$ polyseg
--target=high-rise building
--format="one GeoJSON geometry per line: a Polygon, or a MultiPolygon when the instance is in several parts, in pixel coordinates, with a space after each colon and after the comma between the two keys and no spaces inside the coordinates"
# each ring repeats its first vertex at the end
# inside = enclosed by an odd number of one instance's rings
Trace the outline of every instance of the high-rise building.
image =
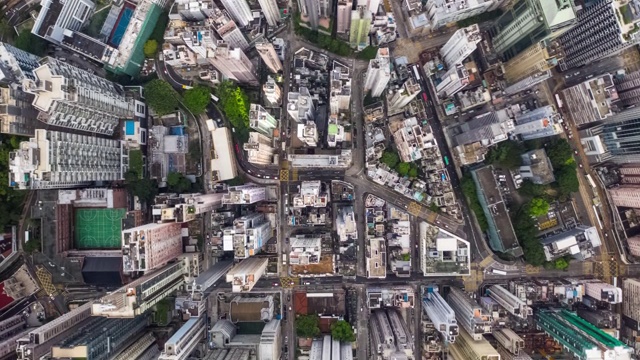
{"type": "Polygon", "coordinates": [[[376,58],[371,60],[370,60],[366,76],[364,87],[365,93],[370,91],[371,97],[375,98],[381,96],[391,78],[391,68],[389,54],[389,49],[385,47],[377,50],[376,58]]]}
{"type": "Polygon", "coordinates": [[[232,292],[249,292],[255,285],[264,273],[268,264],[268,258],[260,258],[252,257],[241,261],[226,274],[226,281],[232,283],[232,292]]]}
{"type": "Polygon", "coordinates": [[[404,107],[410,103],[422,90],[419,83],[415,81],[413,77],[409,77],[400,88],[393,91],[387,91],[387,98],[388,114],[390,115],[398,113],[402,111],[404,107]]]}
{"type": "Polygon", "coordinates": [[[22,136],[33,136],[35,133],[35,127],[39,111],[34,108],[32,104],[34,97],[32,94],[26,93],[18,86],[13,85],[8,87],[0,87],[0,133],[22,136]]]}
{"type": "Polygon", "coordinates": [[[462,125],[463,132],[454,137],[454,142],[458,145],[473,144],[471,143],[479,142],[483,144],[487,147],[497,143],[508,139],[508,134],[513,128],[513,121],[504,109],[500,110],[494,111],[479,115],[462,125]]]}
{"type": "Polygon", "coordinates": [[[619,113],[614,115],[607,121],[594,127],[580,131],[580,137],[583,148],[590,163],[598,163],[606,161],[610,161],[621,164],[624,163],[640,163],[640,107],[626,109],[619,113]]]}
{"type": "Polygon", "coordinates": [[[450,23],[453,23],[485,12],[494,3],[490,0],[427,0],[426,4],[427,14],[433,30],[438,29],[450,23]]]}
{"type": "Polygon", "coordinates": [[[95,3],[89,0],[73,0],[69,1],[57,0],[46,0],[41,2],[41,8],[31,31],[33,34],[55,43],[60,44],[65,36],[65,32],[81,30],[88,22],[92,16],[96,6],[95,3]]]}
{"type": "Polygon", "coordinates": [[[5,85],[5,86],[14,83],[20,83],[24,78],[35,80],[35,76],[32,71],[41,66],[40,61],[40,57],[19,49],[11,45],[4,43],[0,43],[0,84],[5,85]]]}
{"type": "Polygon", "coordinates": [[[367,11],[366,7],[360,6],[351,12],[350,33],[350,46],[358,51],[360,51],[369,46],[369,35],[371,24],[371,13],[367,11]]]}
{"type": "Polygon", "coordinates": [[[223,232],[223,249],[226,251],[233,251],[235,260],[246,259],[259,253],[264,245],[271,237],[273,233],[273,229],[269,220],[265,218],[264,214],[260,213],[254,213],[234,219],[232,227],[225,228],[223,232]]]}
{"type": "Polygon", "coordinates": [[[262,59],[272,73],[278,73],[282,71],[283,67],[281,62],[274,48],[273,44],[265,40],[255,44],[255,48],[262,59]]]}
{"type": "Polygon", "coordinates": [[[560,310],[542,309],[537,312],[535,317],[537,327],[553,338],[565,348],[569,353],[578,358],[585,359],[598,359],[629,360],[634,351],[621,341],[594,326],[574,313],[566,309],[560,310]]]}
{"type": "Polygon", "coordinates": [[[504,308],[513,315],[526,319],[527,317],[532,315],[532,309],[522,300],[511,293],[506,289],[499,285],[491,285],[487,290],[490,297],[504,308]]]}
{"type": "Polygon", "coordinates": [[[473,339],[464,329],[460,331],[459,336],[456,338],[456,342],[449,347],[450,355],[453,360],[500,360],[500,356],[497,350],[484,338],[478,339],[473,339]]]}
{"type": "Polygon", "coordinates": [[[459,326],[466,330],[467,336],[469,336],[475,341],[481,340],[483,338],[483,334],[487,334],[491,332],[492,324],[491,326],[493,320],[490,314],[486,313],[478,303],[474,301],[466,294],[462,291],[456,288],[451,288],[447,298],[449,305],[454,312],[459,326]]]}
{"type": "Polygon", "coordinates": [[[586,280],[584,285],[586,294],[594,299],[612,304],[619,304],[622,300],[622,289],[613,285],[597,280],[586,280]]]}
{"type": "Polygon", "coordinates": [[[511,132],[511,136],[519,135],[524,140],[528,140],[558,135],[563,132],[562,127],[560,124],[561,115],[555,111],[554,107],[550,105],[541,107],[517,115],[515,119],[515,127],[511,132]]]}
{"type": "Polygon", "coordinates": [[[336,15],[337,19],[337,32],[342,33],[350,32],[351,14],[353,4],[352,0],[339,0],[337,6],[337,11],[336,15]]]}
{"type": "Polygon", "coordinates": [[[236,205],[245,204],[253,204],[257,202],[262,201],[266,199],[266,187],[253,184],[246,184],[244,185],[236,186],[232,186],[228,188],[228,192],[224,195],[222,200],[223,204],[232,204],[236,205]]]}
{"type": "Polygon", "coordinates": [[[51,125],[65,127],[90,132],[95,132],[111,136],[119,124],[119,120],[125,118],[133,116],[133,104],[125,96],[123,88],[119,85],[61,61],[48,57],[41,60],[41,66],[33,70],[35,80],[23,79],[23,90],[35,95],[33,105],[40,113],[38,119],[51,125]]]}
{"type": "Polygon", "coordinates": [[[501,346],[506,349],[512,354],[517,356],[525,352],[523,351],[525,343],[523,339],[519,336],[512,330],[508,328],[501,328],[493,331],[492,333],[494,337],[501,346]]]}
{"type": "MultiPolygon", "coordinates": [[[[225,11],[216,10],[213,17],[207,21],[210,24],[225,43],[234,48],[238,48],[244,51],[250,46],[246,38],[240,29],[225,11]]],[[[246,5],[246,0],[239,0],[238,3],[244,2],[246,5]]],[[[235,2],[235,0],[230,1],[235,2]]]]}
{"type": "Polygon", "coordinates": [[[630,254],[637,257],[640,257],[640,236],[635,236],[627,238],[627,244],[630,254]]]}
{"type": "Polygon", "coordinates": [[[282,100],[282,92],[280,88],[277,84],[273,77],[267,75],[267,80],[263,86],[263,92],[266,102],[265,106],[270,107],[280,107],[282,100]]]}
{"type": "Polygon", "coordinates": [[[253,19],[252,13],[250,8],[246,0],[221,0],[221,2],[224,7],[229,13],[233,19],[242,27],[247,26],[253,19]]]}
{"type": "Polygon", "coordinates": [[[337,114],[341,111],[348,110],[350,109],[351,91],[351,79],[348,66],[342,64],[337,61],[333,61],[333,69],[330,73],[330,93],[329,97],[330,101],[330,114],[337,114]]]}
{"type": "Polygon", "coordinates": [[[157,360],[177,360],[187,358],[191,352],[195,349],[196,345],[204,338],[207,328],[204,317],[190,318],[175,334],[164,343],[164,350],[157,360]]]}
{"type": "Polygon", "coordinates": [[[301,123],[297,124],[297,134],[296,132],[297,137],[309,147],[317,147],[318,145],[319,137],[316,123],[312,121],[307,121],[305,124],[301,123]]]}
{"type": "Polygon", "coordinates": [[[461,63],[476,50],[478,43],[482,40],[479,27],[476,23],[471,26],[457,30],[440,50],[440,54],[447,66],[447,68],[452,68],[461,63]]]}
{"type": "Polygon", "coordinates": [[[640,185],[631,184],[627,185],[622,185],[614,188],[608,189],[609,195],[614,205],[622,207],[636,208],[640,208],[640,185]]]}
{"type": "Polygon", "coordinates": [[[546,72],[555,67],[558,63],[558,59],[560,52],[554,42],[536,42],[521,52],[504,64],[505,78],[509,84],[514,84],[527,77],[546,72]]]}
{"type": "Polygon", "coordinates": [[[250,163],[260,165],[266,165],[273,164],[274,160],[273,159],[276,149],[272,146],[273,140],[262,134],[257,132],[249,132],[249,140],[243,146],[244,150],[247,151],[247,159],[250,163]]]}
{"type": "Polygon", "coordinates": [[[413,341],[410,337],[406,323],[399,315],[396,309],[390,309],[386,310],[376,310],[372,312],[369,323],[370,333],[371,352],[375,359],[389,360],[397,358],[407,358],[412,359],[414,355],[413,341]]]}
{"type": "Polygon", "coordinates": [[[581,127],[590,123],[602,121],[614,115],[614,103],[619,100],[619,95],[615,84],[611,74],[604,74],[562,90],[562,94],[566,105],[576,126],[581,127]]]}
{"type": "Polygon", "coordinates": [[[278,128],[278,120],[270,114],[261,105],[252,103],[250,106],[249,118],[250,124],[250,128],[272,139],[274,129],[278,128]]]}
{"type": "Polygon", "coordinates": [[[190,0],[176,0],[172,6],[169,15],[169,20],[181,20],[194,22],[197,21],[203,21],[207,18],[213,16],[214,10],[217,8],[213,0],[202,0],[198,1],[190,0]]]}
{"type": "Polygon", "coordinates": [[[454,343],[455,339],[458,334],[458,327],[454,311],[442,297],[437,289],[429,289],[434,291],[428,291],[423,300],[423,309],[433,323],[436,330],[440,332],[446,339],[448,343],[454,343]]]}
{"type": "Polygon", "coordinates": [[[122,180],[128,168],[128,147],[124,141],[106,139],[89,136],[41,129],[37,129],[34,137],[27,141],[21,142],[18,149],[10,153],[9,165],[10,169],[9,182],[12,187],[19,189],[69,188],[87,186],[93,182],[122,180]]]}
{"type": "Polygon", "coordinates": [[[320,17],[319,1],[313,0],[298,0],[298,7],[300,10],[303,20],[308,21],[309,27],[313,30],[318,30],[318,25],[320,17]]]}
{"type": "Polygon", "coordinates": [[[276,0],[259,0],[259,3],[267,22],[269,26],[276,27],[281,20],[280,11],[276,0]]]}
{"type": "Polygon", "coordinates": [[[495,21],[491,30],[493,48],[504,61],[511,59],[530,46],[538,42],[557,37],[575,25],[577,21],[573,0],[562,0],[552,3],[547,3],[540,0],[525,0],[516,2],[514,6],[503,14],[495,21]]]}
{"type": "Polygon", "coordinates": [[[239,48],[235,48],[231,46],[223,41],[218,41],[215,50],[211,51],[211,55],[208,59],[224,77],[235,80],[242,83],[254,84],[258,83],[254,66],[244,52],[239,48]]]}
{"type": "Polygon", "coordinates": [[[445,74],[441,76],[440,82],[436,86],[437,96],[441,99],[446,99],[453,96],[469,84],[469,73],[463,64],[457,64],[449,69],[445,74]]]}
{"type": "Polygon", "coordinates": [[[640,279],[628,278],[623,280],[622,284],[623,288],[622,312],[625,323],[631,328],[635,330],[640,330],[640,279]]]}
{"type": "Polygon", "coordinates": [[[621,76],[617,73],[614,79],[615,86],[615,90],[617,90],[617,94],[621,103],[625,107],[630,107],[640,103],[640,71],[635,71],[621,76]]]}
{"type": "Polygon", "coordinates": [[[304,87],[300,87],[297,92],[289,92],[287,101],[288,101],[287,109],[288,113],[293,119],[295,121],[299,123],[304,123],[315,120],[315,107],[308,88],[304,87]]]}
{"type": "Polygon", "coordinates": [[[181,223],[173,222],[175,223],[152,223],[128,229],[122,231],[122,243],[123,269],[125,273],[151,271],[163,266],[175,259],[182,253],[182,232],[181,223]]]}
{"type": "Polygon", "coordinates": [[[620,15],[621,11],[630,4],[617,0],[605,0],[596,3],[580,12],[577,23],[574,27],[559,38],[559,43],[562,48],[564,56],[559,63],[561,70],[565,70],[591,63],[595,61],[615,54],[631,46],[637,45],[640,39],[633,25],[638,19],[638,15],[630,11],[624,11],[624,16],[620,15]]]}

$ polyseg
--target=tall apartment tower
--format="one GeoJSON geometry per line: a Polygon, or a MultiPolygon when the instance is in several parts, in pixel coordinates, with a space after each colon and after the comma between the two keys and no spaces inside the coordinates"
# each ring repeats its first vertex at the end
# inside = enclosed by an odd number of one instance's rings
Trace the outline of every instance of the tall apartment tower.
{"type": "Polygon", "coordinates": [[[431,24],[431,28],[435,30],[447,25],[447,24],[459,21],[485,12],[494,2],[490,0],[427,0],[426,5],[427,11],[427,15],[431,24]]]}
{"type": "Polygon", "coordinates": [[[351,48],[357,49],[359,51],[369,46],[369,35],[372,19],[371,13],[364,6],[360,6],[351,12],[351,18],[349,40],[351,48]]]}
{"type": "Polygon", "coordinates": [[[333,63],[333,69],[330,73],[330,114],[337,114],[341,111],[348,110],[350,109],[351,90],[351,79],[348,66],[335,61],[333,63]]]}
{"type": "Polygon", "coordinates": [[[347,33],[350,29],[351,17],[351,13],[353,5],[352,0],[338,0],[336,15],[337,19],[337,32],[342,33],[347,33]]]}
{"type": "Polygon", "coordinates": [[[475,341],[483,339],[483,334],[491,333],[492,322],[493,320],[490,314],[486,313],[478,303],[472,300],[467,294],[456,288],[451,288],[447,297],[448,303],[455,314],[458,325],[465,329],[467,334],[475,341]]]}
{"type": "Polygon", "coordinates": [[[271,72],[272,73],[278,73],[282,71],[283,67],[281,62],[272,43],[265,40],[254,45],[258,53],[271,72]]]}
{"type": "Polygon", "coordinates": [[[182,248],[182,232],[181,223],[174,222],[172,223],[152,223],[128,229],[122,231],[122,248],[123,270],[127,273],[152,271],[165,265],[176,258],[183,253],[182,248]]]}
{"type": "Polygon", "coordinates": [[[257,104],[251,104],[250,107],[249,118],[250,124],[249,124],[252,129],[270,138],[273,138],[273,132],[278,126],[278,120],[266,111],[261,105],[257,104]]]}
{"type": "Polygon", "coordinates": [[[60,45],[67,31],[76,31],[80,30],[86,25],[93,14],[96,4],[90,0],[73,0],[69,1],[57,0],[45,0],[41,2],[41,8],[30,33],[60,45]]]}
{"type": "Polygon", "coordinates": [[[511,293],[506,289],[499,285],[491,285],[487,290],[490,297],[504,308],[513,315],[526,319],[527,317],[532,315],[532,309],[522,300],[511,293]]]}
{"type": "Polygon", "coordinates": [[[506,80],[511,85],[529,76],[534,76],[538,74],[542,74],[554,68],[558,63],[558,48],[552,44],[546,44],[543,42],[537,42],[509,60],[504,66],[506,80]]]}
{"type": "Polygon", "coordinates": [[[254,66],[245,54],[240,48],[233,48],[223,41],[218,41],[216,48],[212,53],[212,56],[208,58],[209,62],[219,70],[224,77],[235,80],[241,83],[256,84],[258,83],[254,66]]]}
{"type": "Polygon", "coordinates": [[[252,13],[250,8],[246,0],[221,0],[221,2],[224,7],[229,13],[233,19],[237,22],[239,26],[243,27],[248,25],[253,19],[252,13]]]}
{"type": "Polygon", "coordinates": [[[420,85],[416,82],[414,78],[410,77],[410,78],[406,80],[403,86],[393,92],[389,92],[387,95],[387,104],[389,111],[389,115],[395,114],[401,112],[403,108],[407,105],[420,93],[421,89],[420,85]]]}
{"type": "Polygon", "coordinates": [[[308,21],[309,27],[313,30],[317,30],[320,18],[320,14],[319,1],[315,0],[298,0],[298,7],[300,10],[304,20],[308,21]]]}
{"type": "Polygon", "coordinates": [[[280,15],[280,11],[277,4],[277,0],[259,0],[260,6],[265,16],[267,22],[269,26],[276,27],[281,20],[280,15]]]}
{"type": "Polygon", "coordinates": [[[280,88],[277,84],[274,78],[270,76],[267,76],[267,80],[263,86],[263,92],[266,102],[265,106],[270,107],[279,107],[282,102],[282,92],[280,88]]]}
{"type": "Polygon", "coordinates": [[[636,330],[640,330],[640,279],[629,278],[622,281],[623,293],[622,312],[626,325],[636,330]]]}
{"type": "Polygon", "coordinates": [[[597,280],[593,280],[587,281],[584,285],[587,295],[599,301],[607,302],[611,304],[619,304],[622,300],[622,289],[613,285],[597,280]]]}
{"type": "Polygon", "coordinates": [[[514,7],[508,10],[496,20],[490,31],[494,50],[502,57],[503,61],[509,60],[530,46],[538,42],[557,37],[577,23],[573,0],[561,0],[551,3],[543,2],[539,0],[523,0],[516,3],[514,7]]]}
{"type": "MultiPolygon", "coordinates": [[[[592,6],[583,9],[578,16],[578,22],[574,27],[559,38],[559,42],[565,57],[559,62],[560,70],[565,70],[591,63],[599,59],[611,56],[631,46],[637,45],[640,41],[639,35],[634,29],[633,23],[638,21],[637,15],[630,23],[631,27],[627,22],[626,16],[634,16],[631,11],[624,13],[624,17],[619,15],[624,3],[617,0],[604,0],[596,3],[592,6]]],[[[626,6],[630,6],[628,2],[626,6]]]]}
{"type": "Polygon", "coordinates": [[[622,185],[618,187],[614,188],[608,189],[609,195],[614,205],[621,207],[636,208],[640,208],[640,185],[622,185]]]}
{"type": "Polygon", "coordinates": [[[41,66],[33,70],[35,80],[29,79],[23,79],[23,90],[34,95],[33,106],[40,111],[38,119],[51,125],[85,131],[111,135],[119,124],[119,120],[133,115],[133,104],[125,96],[123,88],[119,85],[61,61],[49,57],[41,59],[41,66]]]}
{"type": "Polygon", "coordinates": [[[375,59],[370,60],[366,76],[364,87],[365,92],[370,92],[371,97],[377,97],[381,96],[391,78],[391,70],[389,54],[389,49],[385,47],[386,48],[379,48],[375,59]]]}
{"type": "Polygon", "coordinates": [[[98,181],[113,181],[122,180],[128,168],[128,149],[126,143],[122,141],[41,129],[37,129],[34,137],[27,141],[21,142],[18,149],[10,153],[9,165],[10,169],[9,180],[11,186],[17,189],[37,189],[70,188],[86,186],[98,181]]]}
{"type": "Polygon", "coordinates": [[[32,71],[41,66],[40,61],[40,57],[17,48],[11,45],[4,43],[0,43],[0,84],[5,85],[16,83],[19,85],[24,78],[35,80],[35,76],[32,71]]]}
{"type": "Polygon", "coordinates": [[[247,151],[247,159],[250,163],[258,165],[268,165],[273,163],[273,157],[275,153],[275,149],[272,145],[272,140],[261,133],[255,132],[249,132],[249,141],[244,144],[244,150],[247,151]]]}
{"type": "Polygon", "coordinates": [[[436,91],[439,98],[442,99],[450,98],[451,97],[466,87],[469,83],[469,74],[467,69],[463,65],[459,64],[452,67],[441,77],[441,81],[436,85],[436,91]]]}
{"type": "Polygon", "coordinates": [[[481,40],[481,36],[478,24],[473,24],[471,26],[457,30],[441,49],[440,54],[442,58],[445,62],[448,68],[454,67],[458,64],[460,64],[477,49],[477,45],[481,40]]]}
{"type": "Polygon", "coordinates": [[[508,328],[500,328],[502,329],[497,329],[492,332],[494,337],[500,345],[506,349],[512,354],[518,356],[521,352],[524,353],[524,340],[512,330],[508,328]]]}
{"type": "Polygon", "coordinates": [[[446,339],[448,343],[454,343],[459,331],[454,311],[435,288],[434,290],[427,293],[423,300],[423,307],[425,312],[433,323],[437,331],[439,331],[446,339]]]}
{"type": "Polygon", "coordinates": [[[590,163],[597,163],[605,161],[610,161],[621,164],[626,163],[636,163],[640,162],[640,117],[640,108],[636,107],[626,109],[619,113],[614,115],[607,121],[594,127],[580,131],[581,142],[590,163]]]}
{"type": "Polygon", "coordinates": [[[208,19],[208,23],[212,26],[221,38],[223,40],[232,47],[245,50],[250,46],[245,36],[237,25],[235,21],[233,21],[225,11],[216,11],[213,18],[208,19]]]}

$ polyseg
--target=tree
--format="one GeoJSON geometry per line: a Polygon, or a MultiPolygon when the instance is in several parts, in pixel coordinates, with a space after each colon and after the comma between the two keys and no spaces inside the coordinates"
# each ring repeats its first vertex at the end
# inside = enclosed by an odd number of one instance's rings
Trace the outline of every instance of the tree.
{"type": "Polygon", "coordinates": [[[393,151],[387,150],[385,150],[382,155],[380,161],[388,166],[392,169],[395,168],[399,161],[399,157],[397,153],[393,151]]]}
{"type": "Polygon", "coordinates": [[[435,202],[431,202],[429,206],[429,210],[433,212],[440,213],[441,211],[440,207],[435,202]]]}
{"type": "Polygon", "coordinates": [[[167,81],[156,79],[151,81],[144,86],[144,96],[147,103],[155,112],[158,115],[166,115],[176,110],[178,106],[178,100],[179,96],[167,81]]]}
{"type": "Polygon", "coordinates": [[[549,209],[549,204],[545,199],[539,198],[534,198],[530,201],[529,206],[529,215],[532,216],[536,217],[544,215],[548,213],[549,209]]]}
{"type": "Polygon", "coordinates": [[[343,342],[354,342],[356,339],[353,330],[351,326],[346,320],[340,320],[331,325],[331,334],[333,339],[343,342]]]}
{"type": "Polygon", "coordinates": [[[1,20],[0,18],[0,35],[1,39],[5,42],[11,39],[15,36],[15,31],[14,29],[6,18],[2,18],[1,20]]]}
{"type": "Polygon", "coordinates": [[[477,193],[475,184],[471,176],[467,172],[463,177],[461,181],[462,190],[465,196],[468,200],[468,204],[475,216],[482,231],[486,231],[488,228],[488,221],[484,212],[482,206],[479,201],[477,193]]]}
{"type": "Polygon", "coordinates": [[[147,202],[151,201],[155,197],[158,192],[157,184],[155,181],[148,178],[142,178],[134,171],[129,170],[125,173],[125,177],[126,187],[132,196],[137,196],[142,202],[147,202]]]}
{"type": "Polygon", "coordinates": [[[523,195],[535,197],[538,196],[543,196],[548,188],[548,186],[543,185],[535,184],[531,181],[529,179],[525,179],[518,190],[519,193],[523,195]]]}
{"type": "Polygon", "coordinates": [[[32,34],[30,30],[22,30],[19,34],[14,43],[14,46],[20,49],[38,56],[44,56],[46,52],[47,46],[45,40],[32,34]]]}
{"type": "Polygon", "coordinates": [[[418,167],[415,163],[411,163],[411,167],[408,173],[408,176],[411,178],[417,178],[419,173],[419,171],[418,167]]]}
{"type": "Polygon", "coordinates": [[[158,43],[155,39],[151,39],[146,41],[144,45],[143,50],[145,57],[150,58],[154,58],[158,50],[158,43]]]}
{"type": "Polygon", "coordinates": [[[549,144],[546,149],[547,156],[548,156],[554,169],[558,170],[557,169],[566,165],[576,164],[573,158],[573,153],[572,149],[570,145],[566,139],[558,139],[549,144]]]}
{"type": "Polygon", "coordinates": [[[520,155],[522,154],[524,150],[522,146],[518,143],[514,141],[509,140],[500,143],[496,146],[490,149],[486,159],[486,162],[490,164],[498,164],[506,168],[513,169],[518,168],[521,164],[521,159],[520,155]]]}
{"type": "Polygon", "coordinates": [[[366,60],[370,60],[375,58],[377,54],[378,48],[373,46],[369,46],[364,49],[358,53],[356,57],[359,59],[366,60]]]}
{"type": "Polygon", "coordinates": [[[194,115],[198,115],[204,113],[211,100],[211,91],[209,87],[203,86],[196,86],[184,92],[184,104],[194,115]]]}
{"type": "Polygon", "coordinates": [[[553,262],[554,268],[558,270],[565,270],[569,267],[570,261],[570,260],[571,259],[562,257],[557,259],[553,262]]]}
{"type": "Polygon", "coordinates": [[[397,165],[396,170],[400,176],[407,176],[411,167],[410,163],[404,162],[402,162],[397,165]]]}
{"type": "Polygon", "coordinates": [[[169,188],[173,191],[177,193],[184,193],[190,190],[192,185],[191,181],[187,178],[181,173],[175,172],[170,172],[167,177],[167,184],[169,188]]]}
{"type": "Polygon", "coordinates": [[[319,323],[319,317],[316,315],[305,315],[297,317],[295,322],[296,330],[296,334],[301,337],[306,338],[314,337],[320,334],[319,323]]]}
{"type": "Polygon", "coordinates": [[[579,181],[577,177],[576,171],[574,167],[570,165],[566,165],[556,169],[555,174],[559,192],[563,195],[568,195],[573,192],[577,192],[579,189],[579,181]]]}
{"type": "Polygon", "coordinates": [[[531,212],[529,204],[524,204],[514,216],[512,220],[515,233],[519,241],[523,251],[525,260],[528,264],[535,266],[540,266],[545,263],[546,259],[542,245],[537,238],[538,229],[537,229],[535,220],[531,217],[530,212],[531,212]]]}
{"type": "Polygon", "coordinates": [[[225,80],[216,87],[215,92],[219,100],[220,105],[226,117],[234,128],[238,131],[242,131],[248,129],[249,125],[249,102],[248,97],[242,89],[232,82],[228,80],[225,80]]]}

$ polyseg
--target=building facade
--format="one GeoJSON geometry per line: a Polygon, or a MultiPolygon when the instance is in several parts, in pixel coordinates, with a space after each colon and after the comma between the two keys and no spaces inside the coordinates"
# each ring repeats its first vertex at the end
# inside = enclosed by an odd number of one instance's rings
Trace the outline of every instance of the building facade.
{"type": "Polygon", "coordinates": [[[281,19],[280,15],[280,11],[276,0],[259,0],[259,3],[264,15],[267,22],[269,26],[276,27],[281,19]]]}
{"type": "Polygon", "coordinates": [[[276,153],[276,149],[272,146],[273,140],[262,134],[257,132],[251,132],[249,135],[249,141],[243,145],[244,150],[247,151],[247,159],[250,163],[258,165],[268,165],[273,163],[274,154],[276,153]]]}
{"type": "Polygon", "coordinates": [[[456,0],[452,1],[448,0],[427,0],[426,4],[427,14],[432,31],[445,26],[450,23],[453,23],[485,12],[494,3],[489,0],[456,0]]]}
{"type": "Polygon", "coordinates": [[[278,127],[278,120],[269,113],[260,104],[250,104],[249,120],[250,124],[250,128],[272,139],[274,130],[278,127]]]}
{"type": "Polygon", "coordinates": [[[337,6],[336,16],[337,20],[337,32],[341,33],[345,33],[350,31],[351,17],[352,6],[353,4],[351,0],[339,0],[337,6]]]}
{"type": "Polygon", "coordinates": [[[449,69],[461,63],[476,50],[478,43],[482,40],[478,24],[475,24],[468,27],[457,30],[451,37],[442,47],[440,50],[440,55],[449,69]]]}
{"type": "Polygon", "coordinates": [[[165,265],[176,258],[183,253],[182,240],[182,232],[181,223],[152,223],[128,229],[122,231],[122,240],[123,270],[128,273],[133,272],[141,272],[152,271],[165,265]]]}
{"type": "Polygon", "coordinates": [[[224,7],[229,13],[233,19],[235,21],[242,27],[247,26],[253,19],[252,13],[250,8],[246,0],[221,0],[221,2],[224,7]]]}
{"type": "Polygon", "coordinates": [[[278,73],[282,71],[283,67],[281,62],[275,50],[274,45],[267,41],[261,41],[263,42],[256,43],[255,47],[258,53],[261,57],[264,62],[272,73],[278,73]]]}
{"type": "Polygon", "coordinates": [[[374,98],[381,96],[391,78],[391,67],[389,53],[389,48],[379,48],[375,59],[370,60],[365,80],[364,89],[365,93],[370,91],[370,96],[374,98]]]}

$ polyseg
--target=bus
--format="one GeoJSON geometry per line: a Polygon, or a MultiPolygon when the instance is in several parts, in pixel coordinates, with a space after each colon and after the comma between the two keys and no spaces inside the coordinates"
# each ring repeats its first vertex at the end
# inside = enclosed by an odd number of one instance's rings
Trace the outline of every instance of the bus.
{"type": "Polygon", "coordinates": [[[444,156],[444,160],[445,166],[449,166],[449,161],[448,156],[444,156]]]}
{"type": "Polygon", "coordinates": [[[218,102],[219,101],[218,97],[214,96],[216,95],[211,94],[210,96],[211,98],[214,102],[218,102]]]}
{"type": "Polygon", "coordinates": [[[590,174],[587,174],[586,177],[591,187],[595,189],[596,187],[596,185],[592,178],[590,174]]]}

